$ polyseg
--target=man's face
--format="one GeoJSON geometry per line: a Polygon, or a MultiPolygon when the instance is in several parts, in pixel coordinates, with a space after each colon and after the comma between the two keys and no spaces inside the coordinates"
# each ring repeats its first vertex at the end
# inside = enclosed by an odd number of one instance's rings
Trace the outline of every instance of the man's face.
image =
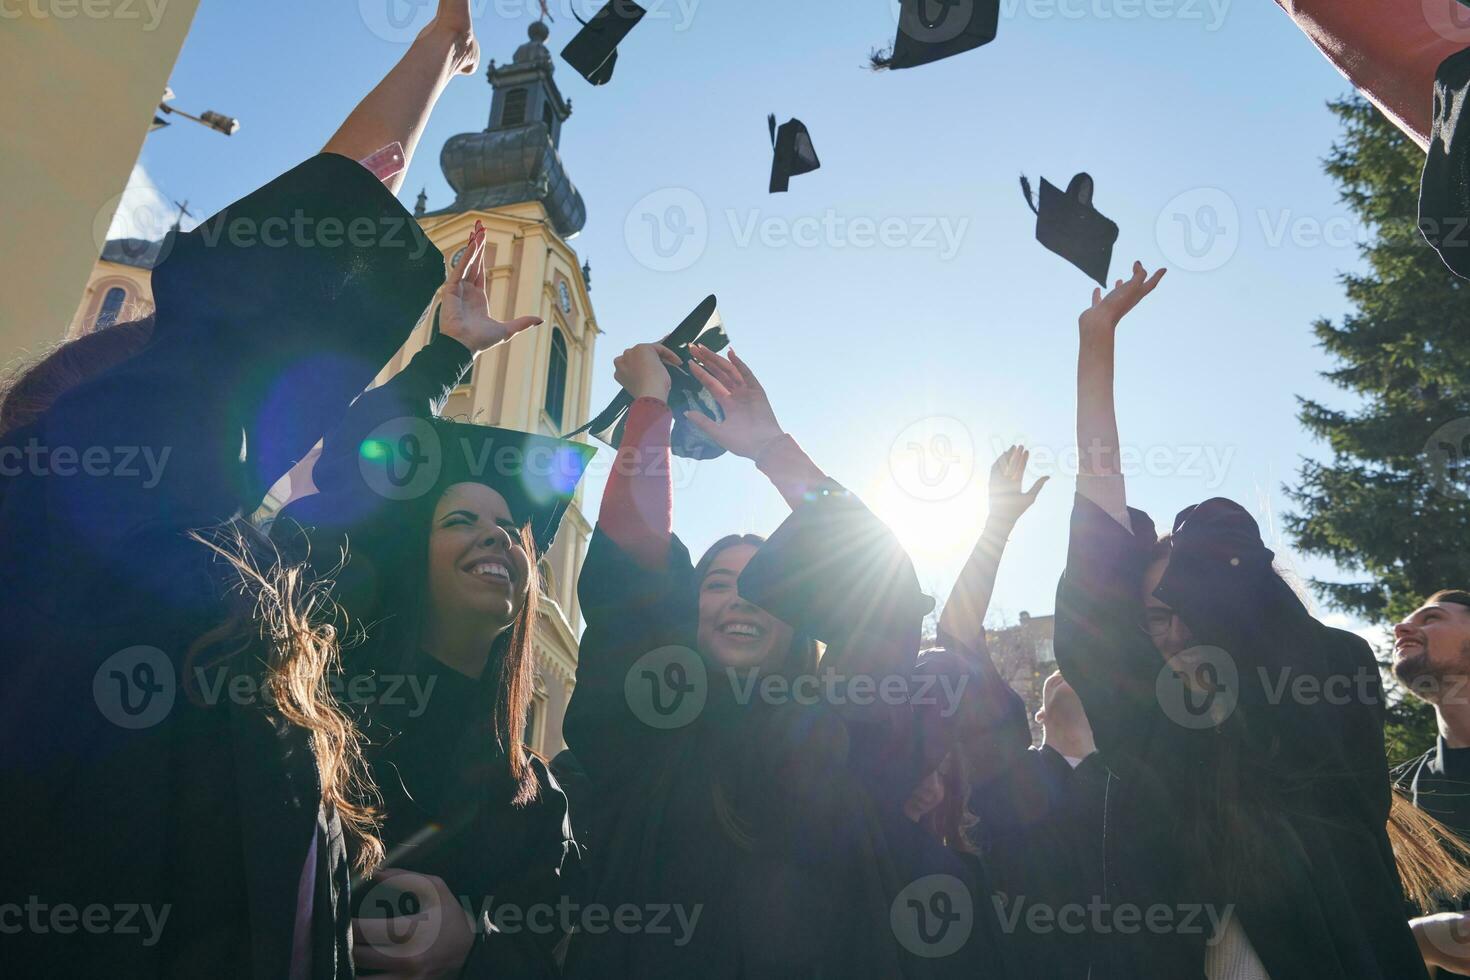
{"type": "Polygon", "coordinates": [[[1394,627],[1394,674],[1416,697],[1433,704],[1440,704],[1447,696],[1470,697],[1470,690],[1464,690],[1470,674],[1470,609],[1457,602],[1428,602],[1394,627]]]}

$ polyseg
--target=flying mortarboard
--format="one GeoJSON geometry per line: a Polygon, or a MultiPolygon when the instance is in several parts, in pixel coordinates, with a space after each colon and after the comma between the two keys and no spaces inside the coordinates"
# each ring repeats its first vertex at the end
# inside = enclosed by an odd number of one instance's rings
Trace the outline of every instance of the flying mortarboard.
{"type": "Polygon", "coordinates": [[[588,21],[583,21],[583,27],[562,51],[563,58],[592,85],[601,86],[611,80],[617,61],[617,46],[648,12],[634,0],[611,0],[588,21]]]}
{"type": "Polygon", "coordinates": [[[891,51],[875,54],[872,60],[874,68],[899,69],[915,67],[961,54],[989,43],[997,36],[1001,0],[902,0],[898,34],[891,51]]]}
{"type": "MultiPolygon", "coordinates": [[[[716,458],[724,453],[724,449],[686,420],[685,412],[697,411],[717,422],[723,421],[724,415],[711,393],[686,369],[670,367],[671,387],[667,402],[675,420],[671,443],[672,452],[680,457],[699,460],[716,458]]],[[[718,353],[730,344],[717,315],[717,298],[712,295],[705,298],[684,321],[659,343],[675,353],[686,366],[690,360],[689,347],[694,342],[718,353]]],[[[625,391],[619,393],[601,413],[568,436],[589,433],[599,440],[615,448],[621,444],[626,414],[634,399],[625,391]]]]}
{"type": "Polygon", "coordinates": [[[1064,192],[1043,178],[1041,182],[1040,204],[1033,203],[1031,187],[1026,177],[1021,177],[1021,184],[1028,204],[1037,215],[1036,237],[1043,246],[1064,258],[1106,288],[1113,248],[1119,236],[1118,226],[1095,209],[1092,204],[1094,181],[1087,173],[1080,173],[1073,178],[1064,192]]]}
{"type": "Polygon", "coordinates": [[[1448,58],[1439,66],[1435,77],[1434,110],[1431,138],[1422,178],[1419,207],[1419,224],[1421,232],[1453,272],[1461,278],[1470,278],[1470,102],[1470,48],[1448,58]]]}
{"type": "Polygon", "coordinates": [[[773,113],[767,119],[774,151],[774,158],[770,184],[770,193],[779,193],[788,191],[790,178],[817,170],[821,165],[816,153],[807,127],[800,120],[792,119],[777,128],[776,117],[773,113]]]}

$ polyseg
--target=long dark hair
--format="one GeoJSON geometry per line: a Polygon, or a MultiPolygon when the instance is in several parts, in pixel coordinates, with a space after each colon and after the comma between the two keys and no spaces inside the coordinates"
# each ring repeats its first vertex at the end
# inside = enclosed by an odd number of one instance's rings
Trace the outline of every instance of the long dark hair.
{"type": "MultiPolygon", "coordinates": [[[[766,669],[790,679],[815,673],[820,659],[820,648],[815,640],[797,633],[793,635],[791,646],[779,664],[766,669]]],[[[714,562],[725,550],[738,545],[746,545],[758,548],[764,544],[766,539],[761,535],[733,533],[719,539],[706,550],[694,567],[693,578],[696,590],[701,587],[714,562]]]]}
{"type": "Polygon", "coordinates": [[[35,361],[11,366],[0,384],[0,436],[36,421],[64,394],[139,353],[152,339],[155,319],[151,316],[110,326],[55,345],[35,361]]]}
{"type": "Polygon", "coordinates": [[[188,667],[218,665],[233,660],[248,670],[263,661],[265,699],[287,722],[309,733],[324,804],[337,814],[347,832],[356,867],[367,874],[381,862],[385,852],[380,837],[380,798],[363,756],[361,734],[334,697],[327,679],[340,669],[340,646],[334,621],[337,612],[329,594],[330,582],[314,577],[305,564],[284,564],[272,545],[252,527],[238,523],[190,535],[237,572],[238,581],[228,594],[225,618],[196,639],[186,654],[185,693],[198,704],[202,695],[190,679],[198,674],[188,667]]]}
{"type": "MultiPolygon", "coordinates": [[[[1282,813],[1291,795],[1306,789],[1313,779],[1346,777],[1325,760],[1289,767],[1285,763],[1290,750],[1258,711],[1244,700],[1219,727],[1219,737],[1208,739],[1212,754],[1204,778],[1194,781],[1185,794],[1189,812],[1182,815],[1181,827],[1197,869],[1211,869],[1204,874],[1232,900],[1243,893],[1271,894],[1270,875],[1280,865],[1271,855],[1273,839],[1296,837],[1282,813]]],[[[1393,852],[1400,885],[1407,899],[1430,912],[1435,893],[1460,894],[1470,888],[1469,848],[1458,836],[1394,792],[1385,830],[1393,852]]],[[[1261,619],[1270,619],[1281,607],[1293,607],[1305,628],[1313,624],[1294,588],[1274,562],[1263,570],[1261,619]]],[[[1304,629],[1292,629],[1279,636],[1272,630],[1273,660],[1260,662],[1291,663],[1290,655],[1313,641],[1304,629]]],[[[1152,563],[1168,558],[1173,543],[1166,533],[1150,553],[1152,563]]],[[[1437,594],[1437,601],[1470,601],[1470,594],[1437,594]]]]}
{"type": "MultiPolygon", "coordinates": [[[[729,772],[717,776],[712,786],[712,803],[716,820],[727,837],[739,847],[748,851],[754,847],[757,835],[749,819],[742,813],[730,785],[739,782],[740,773],[729,772]]],[[[794,632],[790,646],[777,665],[761,665],[761,670],[784,676],[789,682],[803,676],[815,674],[820,660],[819,646],[813,639],[794,632]]],[[[767,540],[760,535],[734,533],[719,539],[706,550],[694,567],[693,580],[697,595],[715,560],[728,548],[743,545],[759,548],[767,540]]]]}
{"type": "MultiPolygon", "coordinates": [[[[385,514],[377,517],[373,537],[377,542],[391,541],[396,545],[385,550],[349,543],[344,579],[347,586],[343,604],[356,618],[353,647],[345,657],[348,675],[376,670],[409,672],[416,669],[427,654],[421,646],[428,605],[428,557],[433,509],[441,495],[425,495],[407,524],[385,514]],[[354,562],[367,565],[372,582],[365,592],[356,580],[363,568],[354,569],[354,562]]],[[[514,786],[511,803],[522,806],[536,799],[539,787],[522,737],[534,692],[535,661],[534,642],[542,586],[538,569],[539,557],[529,523],[521,527],[518,539],[528,558],[527,596],[513,622],[492,641],[482,685],[490,702],[491,738],[506,759],[514,786]]]]}

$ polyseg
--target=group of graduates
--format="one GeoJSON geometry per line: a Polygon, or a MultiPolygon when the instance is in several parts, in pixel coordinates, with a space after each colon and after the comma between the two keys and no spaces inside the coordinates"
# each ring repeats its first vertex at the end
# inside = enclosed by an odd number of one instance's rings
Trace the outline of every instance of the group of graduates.
{"type": "Polygon", "coordinates": [[[1136,266],[1079,316],[1078,444],[1085,449],[1056,609],[1056,672],[1043,685],[1043,745],[1033,748],[1026,708],[992,663],[983,622],[1007,539],[1042,487],[1024,488],[1025,449],[1011,448],[992,467],[987,525],[938,618],[937,643],[920,640],[932,607],[895,536],[784,431],[755,372],[733,352],[639,344],[614,361],[629,404],[577,592],[586,623],[560,756],[543,760],[522,743],[533,692],[540,567],[593,450],[580,442],[496,429],[438,415],[477,355],[539,324],[488,315],[483,227],[477,227],[448,271],[394,195],[402,171],[375,172],[372,161],[409,159],[442,88],[479,60],[466,0],[441,0],[437,17],[317,155],[175,240],[153,277],[155,312],[66,343],[13,377],[0,402],[0,449],[50,455],[139,446],[169,453],[150,478],[32,465],[0,475],[0,800],[0,953],[8,976],[644,978],[1012,977],[1402,980],[1470,966],[1464,914],[1438,905],[1470,890],[1455,832],[1470,829],[1470,713],[1470,592],[1441,592],[1396,628],[1396,671],[1440,712],[1441,742],[1397,775],[1384,757],[1384,691],[1369,644],[1312,617],[1243,506],[1218,497],[1182,509],[1164,532],[1127,501],[1113,401],[1114,333],[1164,276],[1136,266]],[[771,536],[729,535],[695,559],[672,532],[671,446],[690,431],[753,463],[792,509],[771,536]],[[222,226],[290,217],[409,229],[409,237],[323,247],[234,244],[222,226]],[[269,489],[320,442],[314,486],[263,529],[251,520],[269,489]],[[366,390],[429,309],[432,339],[397,376],[366,390]],[[720,408],[714,417],[669,409],[676,376],[692,377],[720,408]],[[1280,697],[1280,672],[1350,697],[1280,697]]]}

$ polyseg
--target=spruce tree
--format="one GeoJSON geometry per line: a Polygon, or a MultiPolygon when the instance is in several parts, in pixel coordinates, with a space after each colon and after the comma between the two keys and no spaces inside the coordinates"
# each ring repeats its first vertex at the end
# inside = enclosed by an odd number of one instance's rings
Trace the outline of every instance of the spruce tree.
{"type": "Polygon", "coordinates": [[[1285,522],[1301,552],[1329,558],[1357,580],[1344,582],[1312,581],[1328,604],[1374,622],[1393,622],[1414,609],[1425,596],[1441,588],[1470,586],[1470,373],[1470,285],[1452,275],[1417,229],[1417,198],[1424,153],[1366,101],[1353,97],[1329,104],[1345,130],[1325,162],[1325,170],[1339,183],[1342,198],[1371,233],[1360,247],[1367,271],[1340,277],[1353,308],[1339,323],[1320,319],[1313,328],[1320,345],[1336,364],[1322,375],[1354,397],[1347,408],[1333,408],[1310,399],[1299,399],[1301,423],[1331,451],[1327,462],[1303,459],[1298,486],[1285,488],[1296,509],[1285,522]]]}

